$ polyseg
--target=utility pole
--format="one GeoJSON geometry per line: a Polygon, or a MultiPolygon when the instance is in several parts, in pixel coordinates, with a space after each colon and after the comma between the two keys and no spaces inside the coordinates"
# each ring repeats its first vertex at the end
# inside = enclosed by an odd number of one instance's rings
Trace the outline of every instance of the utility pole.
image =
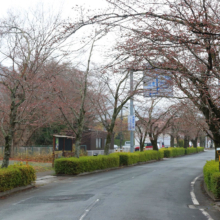
{"type": "MultiPolygon", "coordinates": [[[[134,152],[134,132],[132,129],[130,132],[130,152],[134,152]]],[[[130,92],[132,95],[133,91],[133,70],[130,70],[130,92]]],[[[133,116],[134,115],[133,108],[133,95],[130,100],[130,116],[133,116]]]]}
{"type": "Polygon", "coordinates": [[[121,113],[121,125],[120,138],[120,149],[122,149],[122,130],[123,116],[123,108],[122,106],[121,113]]]}

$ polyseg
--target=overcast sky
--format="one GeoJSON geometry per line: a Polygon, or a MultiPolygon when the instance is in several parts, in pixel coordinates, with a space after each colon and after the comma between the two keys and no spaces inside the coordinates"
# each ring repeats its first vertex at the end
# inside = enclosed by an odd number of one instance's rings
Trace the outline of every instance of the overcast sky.
{"type": "MultiPolygon", "coordinates": [[[[29,8],[35,8],[43,5],[44,11],[52,10],[56,15],[56,12],[61,11],[62,19],[70,18],[74,20],[74,16],[77,16],[73,8],[81,6],[84,8],[92,10],[90,11],[95,11],[99,9],[103,9],[106,8],[107,4],[105,0],[1,0],[0,14],[0,18],[6,15],[8,11],[12,10],[16,12],[16,14],[22,12],[24,10],[28,11],[29,8]]],[[[101,40],[96,43],[95,49],[93,53],[92,62],[97,63],[95,64],[104,62],[104,57],[103,53],[108,50],[106,45],[104,45],[107,41],[109,45],[113,45],[115,41],[113,36],[106,36],[105,40],[101,40]]],[[[76,34],[71,38],[76,46],[80,40],[82,36],[84,36],[90,32],[88,31],[94,29],[94,27],[87,27],[79,31],[78,38],[76,34]]],[[[80,62],[87,63],[87,56],[80,56],[80,58],[80,62]]],[[[78,63],[77,59],[79,56],[77,55],[71,60],[75,60],[77,64],[78,63]]],[[[90,46],[86,49],[89,50],[90,46]]]]}
{"type": "Polygon", "coordinates": [[[72,15],[72,10],[70,9],[77,5],[80,6],[85,6],[91,9],[102,8],[106,6],[106,1],[104,0],[46,0],[42,1],[38,0],[1,0],[0,14],[2,15],[6,14],[9,9],[13,9],[13,8],[17,10],[20,9],[28,9],[29,7],[33,7],[40,3],[43,3],[46,8],[50,8],[52,7],[58,9],[58,8],[62,8],[63,13],[64,17],[67,17],[72,15]]]}
{"type": "MultiPolygon", "coordinates": [[[[67,19],[68,17],[73,18],[75,14],[73,8],[77,6],[81,6],[88,9],[94,10],[103,9],[107,8],[107,4],[105,0],[42,0],[1,0],[0,15],[0,17],[5,16],[9,10],[13,10],[18,11],[27,10],[30,8],[34,8],[38,5],[42,5],[44,6],[44,10],[47,11],[47,9],[51,9],[54,11],[59,11],[59,9],[62,13],[62,17],[63,19],[67,19]]],[[[96,66],[97,65],[102,64],[107,60],[108,52],[111,46],[114,45],[116,37],[114,34],[110,34],[103,40],[98,42],[95,48],[94,54],[92,58],[92,62],[94,62],[96,66]],[[110,46],[109,47],[108,49],[106,45],[110,46]],[[105,58],[104,56],[103,54],[105,54],[105,58]]],[[[76,63],[81,62],[83,65],[85,69],[88,57],[85,53],[84,55],[80,56],[73,56],[75,57],[71,60],[74,64],[74,60],[76,63]]],[[[87,32],[91,28],[87,27],[82,31],[87,32]]]]}

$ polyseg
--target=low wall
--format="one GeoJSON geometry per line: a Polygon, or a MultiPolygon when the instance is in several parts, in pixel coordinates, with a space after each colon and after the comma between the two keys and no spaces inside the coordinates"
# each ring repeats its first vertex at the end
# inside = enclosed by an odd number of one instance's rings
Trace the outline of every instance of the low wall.
{"type": "MultiPolygon", "coordinates": [[[[104,155],[104,150],[88,150],[87,152],[88,156],[93,156],[94,154],[103,155],[104,155]]],[[[109,153],[113,153],[115,151],[113,150],[109,150],[109,153]]]]}

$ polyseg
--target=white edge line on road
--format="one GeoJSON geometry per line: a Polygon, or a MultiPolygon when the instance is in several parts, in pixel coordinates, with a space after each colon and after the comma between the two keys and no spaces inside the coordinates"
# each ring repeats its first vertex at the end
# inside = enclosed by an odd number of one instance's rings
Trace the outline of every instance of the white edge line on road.
{"type": "Polygon", "coordinates": [[[79,220],[83,220],[83,219],[87,214],[94,206],[99,200],[98,198],[96,201],[95,201],[88,207],[80,218],[79,220]]]}
{"type": "MultiPolygon", "coordinates": [[[[194,205],[199,205],[199,203],[197,199],[196,198],[194,191],[194,186],[197,180],[202,174],[198,176],[191,182],[191,191],[190,193],[192,201],[194,205]]],[[[207,217],[208,220],[213,220],[209,214],[203,209],[199,209],[205,217],[207,217]]]]}
{"type": "Polygon", "coordinates": [[[33,196],[26,199],[22,200],[20,200],[19,202],[12,204],[15,205],[16,205],[29,199],[33,198],[33,196]]]}
{"type": "Polygon", "coordinates": [[[204,215],[206,216],[208,220],[213,220],[209,214],[203,209],[200,209],[200,210],[203,214],[204,215]]]}
{"type": "Polygon", "coordinates": [[[199,203],[197,199],[196,198],[194,191],[194,186],[196,181],[201,175],[197,176],[191,183],[191,192],[190,193],[192,201],[194,205],[199,205],[199,203]]]}

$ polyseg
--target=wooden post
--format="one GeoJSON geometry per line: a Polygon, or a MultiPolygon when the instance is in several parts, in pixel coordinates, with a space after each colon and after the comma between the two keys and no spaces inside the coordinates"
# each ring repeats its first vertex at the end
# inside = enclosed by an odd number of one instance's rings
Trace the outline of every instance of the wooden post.
{"type": "Polygon", "coordinates": [[[220,171],[220,154],[219,156],[219,173],[220,171]]]}
{"type": "Polygon", "coordinates": [[[65,138],[64,136],[63,145],[63,156],[65,156],[64,152],[65,148],[65,138]]]}

